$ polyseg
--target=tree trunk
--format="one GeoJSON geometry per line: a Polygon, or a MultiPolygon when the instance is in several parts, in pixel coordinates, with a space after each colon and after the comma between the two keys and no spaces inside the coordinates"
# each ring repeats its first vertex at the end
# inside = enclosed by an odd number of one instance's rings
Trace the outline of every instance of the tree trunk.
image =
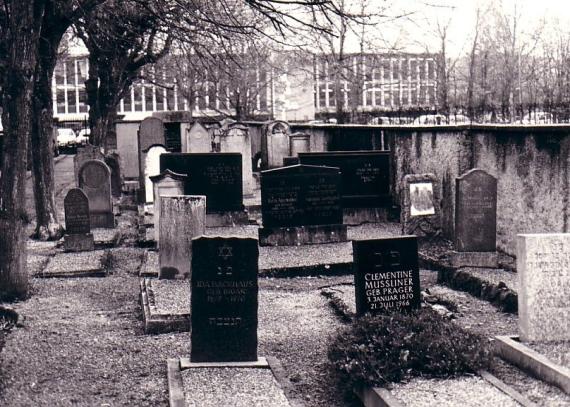
{"type": "Polygon", "coordinates": [[[37,61],[39,32],[41,27],[45,5],[41,0],[25,2],[15,1],[11,3],[11,13],[7,28],[8,34],[4,39],[6,48],[5,69],[1,80],[4,85],[3,94],[3,117],[5,144],[5,149],[0,186],[0,301],[8,301],[26,296],[28,288],[28,276],[26,266],[25,230],[27,219],[25,208],[25,194],[28,142],[31,129],[32,105],[32,97],[34,85],[34,74],[37,61]]]}
{"type": "Polygon", "coordinates": [[[57,34],[52,38],[42,38],[40,45],[40,62],[37,67],[34,90],[31,141],[32,173],[36,215],[36,225],[34,237],[41,240],[57,240],[63,235],[63,226],[59,223],[55,199],[54,155],[53,150],[53,107],[51,81],[57,57],[57,48],[63,34],[57,34]]]}

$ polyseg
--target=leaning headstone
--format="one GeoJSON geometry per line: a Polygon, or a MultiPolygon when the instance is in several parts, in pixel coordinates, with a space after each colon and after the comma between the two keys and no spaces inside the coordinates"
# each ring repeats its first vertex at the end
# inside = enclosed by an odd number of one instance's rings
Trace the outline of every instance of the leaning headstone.
{"type": "Polygon", "coordinates": [[[296,165],[277,169],[264,171],[261,175],[262,228],[259,228],[259,238],[261,246],[293,246],[305,244],[330,243],[346,241],[347,237],[347,226],[342,224],[343,215],[340,194],[341,176],[338,168],[301,165],[296,165]]]}
{"type": "Polygon", "coordinates": [[[74,169],[75,185],[79,187],[79,170],[84,163],[89,160],[104,160],[104,156],[101,151],[100,147],[88,144],[82,148],[78,148],[76,153],[73,159],[74,163],[74,169]]]}
{"type": "Polygon", "coordinates": [[[158,175],[149,177],[153,184],[154,218],[154,226],[155,240],[158,244],[160,235],[159,231],[160,219],[160,205],[161,201],[159,197],[169,195],[184,195],[184,184],[187,177],[185,174],[177,174],[167,169],[158,175]]]}
{"type": "Polygon", "coordinates": [[[109,167],[111,171],[111,191],[113,197],[118,198],[121,196],[122,188],[122,180],[120,166],[119,156],[117,153],[113,153],[105,156],[104,161],[109,167]]]}
{"type": "Polygon", "coordinates": [[[212,151],[212,142],[211,137],[207,130],[199,122],[195,122],[187,133],[185,138],[185,142],[183,146],[183,152],[188,153],[208,153],[212,151]]]}
{"type": "Polygon", "coordinates": [[[401,221],[403,234],[413,234],[417,236],[437,236],[441,234],[441,214],[439,192],[439,184],[435,175],[427,173],[428,174],[409,174],[404,177],[403,184],[403,189],[401,192],[401,221]]]}
{"type": "Polygon", "coordinates": [[[66,232],[64,236],[64,250],[72,252],[89,251],[94,250],[94,239],[91,231],[89,209],[89,201],[87,196],[80,188],[73,188],[69,190],[64,199],[64,211],[66,232]]]}
{"type": "Polygon", "coordinates": [[[370,240],[354,240],[353,245],[355,290],[357,315],[368,313],[375,314],[393,310],[406,311],[420,307],[420,288],[417,238],[413,236],[401,236],[401,237],[370,240]]]}
{"type": "Polygon", "coordinates": [[[498,263],[498,256],[496,251],[497,195],[497,179],[483,170],[477,169],[472,169],[456,179],[455,231],[455,251],[452,256],[452,266],[457,267],[479,267],[496,268],[498,263]]]}
{"type": "Polygon", "coordinates": [[[191,362],[236,362],[257,361],[258,291],[258,245],[256,239],[235,237],[204,237],[193,239],[192,273],[191,282],[191,362]]]}
{"type": "MultiPolygon", "coordinates": [[[[154,146],[162,146],[164,149],[166,145],[165,129],[163,121],[161,119],[154,117],[147,117],[141,122],[138,134],[138,152],[139,174],[140,202],[145,202],[148,197],[145,191],[146,185],[147,187],[145,169],[147,161],[147,155],[150,148],[154,146]]],[[[161,172],[159,171],[150,175],[155,175],[161,172]]],[[[147,185],[152,189],[152,183],[147,185]]]]}
{"type": "Polygon", "coordinates": [[[570,340],[570,233],[553,233],[551,234],[521,234],[517,236],[517,273],[519,281],[518,298],[518,315],[520,339],[525,342],[533,342],[566,341],[570,340]]]}
{"type": "Polygon", "coordinates": [[[144,166],[143,170],[145,186],[145,204],[152,204],[154,201],[153,188],[153,184],[150,177],[161,174],[160,167],[160,155],[167,153],[166,149],[162,146],[153,146],[148,149],[146,154],[144,166]]]}
{"type": "Polygon", "coordinates": [[[252,161],[251,156],[251,141],[247,125],[237,122],[227,124],[221,128],[220,139],[220,152],[225,153],[237,153],[241,154],[242,162],[242,172],[243,194],[250,197],[253,193],[252,161]]]}
{"type": "Polygon", "coordinates": [[[198,196],[178,195],[180,196],[161,196],[160,211],[160,217],[163,221],[159,223],[160,244],[159,257],[159,278],[172,279],[191,278],[192,238],[203,235],[205,231],[206,197],[198,196]]]}
{"type": "Polygon", "coordinates": [[[79,170],[79,186],[85,193],[89,199],[89,208],[91,227],[96,228],[114,228],[115,224],[111,196],[110,168],[102,161],[98,160],[90,160],[83,163],[79,170]]]}

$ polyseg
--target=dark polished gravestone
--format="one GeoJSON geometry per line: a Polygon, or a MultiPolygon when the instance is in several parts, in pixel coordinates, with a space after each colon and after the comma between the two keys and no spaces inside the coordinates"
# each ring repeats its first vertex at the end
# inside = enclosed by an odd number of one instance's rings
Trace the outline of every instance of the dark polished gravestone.
{"type": "Polygon", "coordinates": [[[257,361],[258,293],[258,247],[257,240],[252,238],[203,236],[192,239],[191,314],[191,362],[236,362],[257,361]]]}
{"type": "Polygon", "coordinates": [[[207,209],[207,214],[234,211],[243,211],[242,159],[240,153],[172,153],[160,155],[160,171],[169,170],[176,173],[187,175],[184,193],[186,195],[206,195],[207,209]]]}
{"type": "Polygon", "coordinates": [[[79,186],[85,193],[89,199],[89,209],[91,226],[95,228],[114,228],[115,226],[111,196],[111,190],[110,169],[103,161],[97,160],[88,160],[79,168],[79,186]]]}
{"type": "Polygon", "coordinates": [[[73,188],[69,190],[64,199],[64,211],[66,231],[64,238],[64,250],[74,252],[94,250],[94,240],[90,228],[89,201],[87,196],[80,188],[73,188]]]}
{"type": "Polygon", "coordinates": [[[296,165],[287,167],[264,171],[261,174],[261,194],[263,227],[259,229],[260,245],[265,246],[273,245],[280,246],[286,246],[306,244],[329,243],[346,241],[346,227],[343,223],[343,211],[340,196],[340,173],[338,168],[316,166],[296,165]]]}
{"type": "Polygon", "coordinates": [[[457,251],[468,252],[494,252],[496,248],[497,179],[481,169],[472,169],[456,179],[455,247],[457,251]]]}
{"type": "Polygon", "coordinates": [[[342,179],[341,195],[344,208],[385,207],[391,205],[390,192],[390,152],[382,151],[336,151],[332,152],[302,152],[298,153],[300,164],[336,167],[340,168],[342,179]]]}
{"type": "Polygon", "coordinates": [[[413,236],[401,236],[401,237],[370,240],[353,240],[354,274],[357,316],[367,313],[375,314],[393,310],[406,311],[420,307],[420,288],[417,238],[413,236]]]}

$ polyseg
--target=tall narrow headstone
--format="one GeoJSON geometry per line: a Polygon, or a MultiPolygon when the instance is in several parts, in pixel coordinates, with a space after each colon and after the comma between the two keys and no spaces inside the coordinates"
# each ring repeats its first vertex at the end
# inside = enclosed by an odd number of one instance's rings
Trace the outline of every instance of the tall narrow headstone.
{"type": "Polygon", "coordinates": [[[89,200],[89,209],[91,226],[95,228],[114,228],[115,226],[111,196],[110,168],[102,161],[98,160],[88,160],[79,168],[79,186],[86,194],[89,200]]]}
{"type": "Polygon", "coordinates": [[[417,237],[413,236],[401,236],[403,237],[368,240],[354,240],[353,245],[355,289],[357,314],[362,315],[366,313],[374,314],[394,310],[410,310],[420,307],[420,290],[417,237]]]}
{"type": "Polygon", "coordinates": [[[88,144],[82,148],[78,148],[76,153],[73,159],[74,163],[74,169],[75,185],[79,187],[79,169],[86,161],[91,160],[104,160],[104,156],[101,151],[100,147],[88,144]]]}
{"type": "Polygon", "coordinates": [[[519,331],[521,340],[527,342],[569,341],[570,335],[570,233],[553,233],[551,234],[521,234],[517,236],[517,273],[519,281],[518,296],[518,309],[519,331]]]}
{"type": "Polygon", "coordinates": [[[166,149],[162,146],[153,146],[148,149],[145,159],[144,171],[145,193],[145,203],[150,204],[154,203],[153,184],[150,177],[160,174],[160,155],[167,153],[166,149]]]}
{"type": "Polygon", "coordinates": [[[190,278],[191,274],[192,244],[192,238],[203,235],[205,231],[206,215],[206,196],[198,196],[178,195],[180,196],[161,196],[160,215],[159,231],[160,235],[159,266],[159,278],[174,279],[190,278]]]}
{"type": "Polygon", "coordinates": [[[289,156],[290,150],[289,141],[290,127],[288,123],[284,121],[272,121],[264,124],[262,131],[262,164],[264,169],[268,169],[280,167],[283,161],[283,157],[289,156]]]}
{"type": "Polygon", "coordinates": [[[249,196],[253,194],[253,181],[252,170],[251,147],[251,141],[247,126],[238,122],[223,125],[220,137],[220,152],[225,153],[240,153],[242,160],[242,173],[243,193],[245,196],[249,196]]]}
{"type": "Polygon", "coordinates": [[[90,226],[89,203],[87,195],[80,188],[73,188],[69,190],[64,199],[64,211],[66,232],[64,236],[64,247],[65,251],[79,252],[80,251],[89,251],[94,249],[94,241],[90,226]]]}
{"type": "Polygon", "coordinates": [[[258,291],[258,245],[256,239],[235,237],[204,237],[193,239],[191,291],[191,362],[230,362],[257,361],[258,291]]]}
{"type": "Polygon", "coordinates": [[[113,197],[118,198],[121,196],[122,188],[122,180],[120,167],[120,163],[119,154],[113,153],[105,156],[104,161],[109,167],[111,171],[111,191],[113,197]]]}
{"type": "MultiPolygon", "coordinates": [[[[140,201],[144,203],[148,197],[145,190],[147,186],[145,174],[145,169],[147,162],[147,155],[150,148],[154,146],[162,146],[164,149],[166,145],[165,129],[163,121],[161,119],[154,117],[147,117],[141,122],[138,134],[138,151],[139,173],[140,201]]],[[[150,183],[147,185],[152,189],[152,184],[150,183]]],[[[159,171],[151,175],[157,175],[160,171],[159,171]]]]}
{"type": "Polygon", "coordinates": [[[183,152],[188,153],[207,153],[212,152],[212,142],[211,137],[207,130],[199,122],[195,122],[192,126],[189,131],[185,136],[185,142],[183,146],[183,152]]]}
{"type": "Polygon", "coordinates": [[[180,195],[184,195],[184,185],[188,175],[182,174],[178,174],[169,170],[166,170],[158,175],[149,177],[153,184],[154,216],[154,224],[155,240],[158,244],[160,235],[159,231],[160,219],[160,204],[161,202],[160,197],[169,195],[173,196],[180,195]]]}

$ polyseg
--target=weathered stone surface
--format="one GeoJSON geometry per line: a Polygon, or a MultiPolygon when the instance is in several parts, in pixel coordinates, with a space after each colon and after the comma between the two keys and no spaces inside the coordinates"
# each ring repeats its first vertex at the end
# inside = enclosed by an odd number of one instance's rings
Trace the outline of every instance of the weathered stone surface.
{"type": "Polygon", "coordinates": [[[185,174],[189,176],[185,185],[185,195],[203,195],[207,197],[207,213],[215,213],[229,211],[243,211],[242,159],[239,153],[209,153],[205,154],[193,153],[173,153],[161,155],[160,160],[160,171],[168,169],[179,174],[185,174]]]}
{"type": "Polygon", "coordinates": [[[232,362],[257,360],[258,292],[258,246],[257,239],[233,237],[201,237],[193,240],[193,247],[191,289],[191,362],[232,362]]]}
{"type": "Polygon", "coordinates": [[[472,169],[456,179],[455,234],[455,247],[458,252],[494,252],[496,248],[497,179],[481,169],[472,169]]]}
{"type": "Polygon", "coordinates": [[[401,211],[400,218],[404,234],[413,234],[417,236],[436,236],[441,234],[441,213],[439,187],[435,174],[409,174],[404,177],[403,184],[403,190],[400,195],[401,199],[401,211]]]}
{"type": "Polygon", "coordinates": [[[74,167],[75,185],[79,187],[79,170],[84,163],[89,160],[99,160],[103,161],[104,157],[103,153],[101,151],[100,147],[88,144],[82,148],[78,148],[76,153],[73,159],[74,163],[74,167]]]}
{"type": "Polygon", "coordinates": [[[329,224],[327,225],[313,225],[293,227],[271,227],[267,228],[263,227],[258,229],[259,239],[260,246],[296,246],[310,244],[323,244],[344,242],[347,241],[347,229],[346,225],[338,224],[329,224]]]}
{"type": "Polygon", "coordinates": [[[353,240],[355,290],[357,315],[362,315],[368,312],[373,314],[385,312],[387,310],[408,310],[420,307],[420,288],[417,240],[416,236],[401,236],[403,237],[377,239],[373,240],[353,240]]]}
{"type": "Polygon", "coordinates": [[[220,152],[225,153],[237,153],[241,154],[242,162],[242,173],[243,195],[249,196],[253,194],[252,162],[251,153],[251,140],[247,126],[238,122],[234,122],[222,127],[220,134],[220,152]]]}
{"type": "Polygon", "coordinates": [[[146,153],[143,172],[144,176],[145,188],[145,203],[154,203],[153,184],[150,177],[161,174],[160,167],[160,156],[168,151],[162,146],[152,146],[146,153]]]}
{"type": "Polygon", "coordinates": [[[341,195],[344,208],[386,207],[391,204],[390,191],[390,153],[383,151],[336,151],[331,152],[299,153],[299,159],[301,164],[326,166],[339,168],[341,172],[341,195]]]}
{"type": "Polygon", "coordinates": [[[290,126],[286,121],[272,121],[264,124],[262,131],[262,168],[267,169],[276,168],[281,166],[283,161],[283,157],[290,156],[289,136],[290,132],[290,126]]]}
{"type": "Polygon", "coordinates": [[[85,193],[89,200],[89,210],[91,227],[96,228],[114,228],[115,225],[111,197],[111,192],[110,169],[103,161],[94,160],[85,161],[79,170],[79,186],[85,193]]]}
{"type": "Polygon", "coordinates": [[[64,251],[69,252],[73,252],[90,251],[94,250],[94,238],[92,233],[79,233],[75,234],[64,234],[64,251]]]}
{"type": "Polygon", "coordinates": [[[289,154],[292,157],[297,157],[299,153],[303,153],[310,152],[310,135],[306,133],[294,133],[289,136],[290,149],[289,154]]]}
{"type": "Polygon", "coordinates": [[[139,122],[118,121],[115,125],[117,136],[117,149],[120,156],[121,174],[125,180],[134,180],[138,181],[139,177],[138,144],[138,138],[139,122]]]}
{"type": "Polygon", "coordinates": [[[562,233],[553,234],[518,234],[517,239],[517,273],[519,277],[518,308],[520,337],[524,341],[557,341],[570,340],[570,234],[562,233]]]}
{"type": "Polygon", "coordinates": [[[161,146],[165,149],[166,141],[164,124],[163,121],[155,117],[147,117],[141,122],[138,134],[138,150],[139,178],[140,198],[143,203],[145,203],[152,193],[152,184],[147,179],[149,175],[155,175],[160,173],[160,169],[152,173],[146,173],[145,169],[147,165],[147,156],[149,149],[154,146],[161,146]],[[150,194],[146,192],[146,188],[151,188],[150,194]]]}
{"type": "Polygon", "coordinates": [[[190,278],[191,274],[192,244],[192,238],[205,234],[206,197],[182,195],[180,196],[161,196],[160,213],[161,221],[159,225],[160,232],[159,269],[159,278],[190,278]]]}
{"type": "Polygon", "coordinates": [[[153,221],[155,237],[155,240],[158,244],[160,235],[159,231],[160,213],[160,196],[164,196],[168,195],[172,196],[184,194],[184,185],[187,175],[175,173],[169,170],[166,170],[155,176],[150,176],[150,179],[153,184],[153,200],[154,204],[153,213],[153,221]]]}
{"type": "Polygon", "coordinates": [[[111,192],[113,197],[118,198],[121,196],[122,188],[122,179],[120,165],[120,158],[117,153],[113,153],[105,156],[104,161],[109,167],[111,172],[111,192]]]}
{"type": "Polygon", "coordinates": [[[301,165],[296,165],[277,169],[263,171],[261,178],[261,193],[263,226],[268,228],[275,227],[281,227],[315,225],[342,224],[342,206],[340,198],[341,176],[338,168],[301,165]]]}
{"type": "Polygon", "coordinates": [[[207,153],[212,152],[212,142],[211,137],[207,130],[198,122],[195,122],[190,129],[185,138],[186,142],[185,143],[183,152],[188,153],[207,153]]]}
{"type": "Polygon", "coordinates": [[[456,268],[463,267],[493,268],[498,268],[498,254],[496,251],[492,252],[461,252],[453,251],[451,257],[451,265],[456,268]]]}

